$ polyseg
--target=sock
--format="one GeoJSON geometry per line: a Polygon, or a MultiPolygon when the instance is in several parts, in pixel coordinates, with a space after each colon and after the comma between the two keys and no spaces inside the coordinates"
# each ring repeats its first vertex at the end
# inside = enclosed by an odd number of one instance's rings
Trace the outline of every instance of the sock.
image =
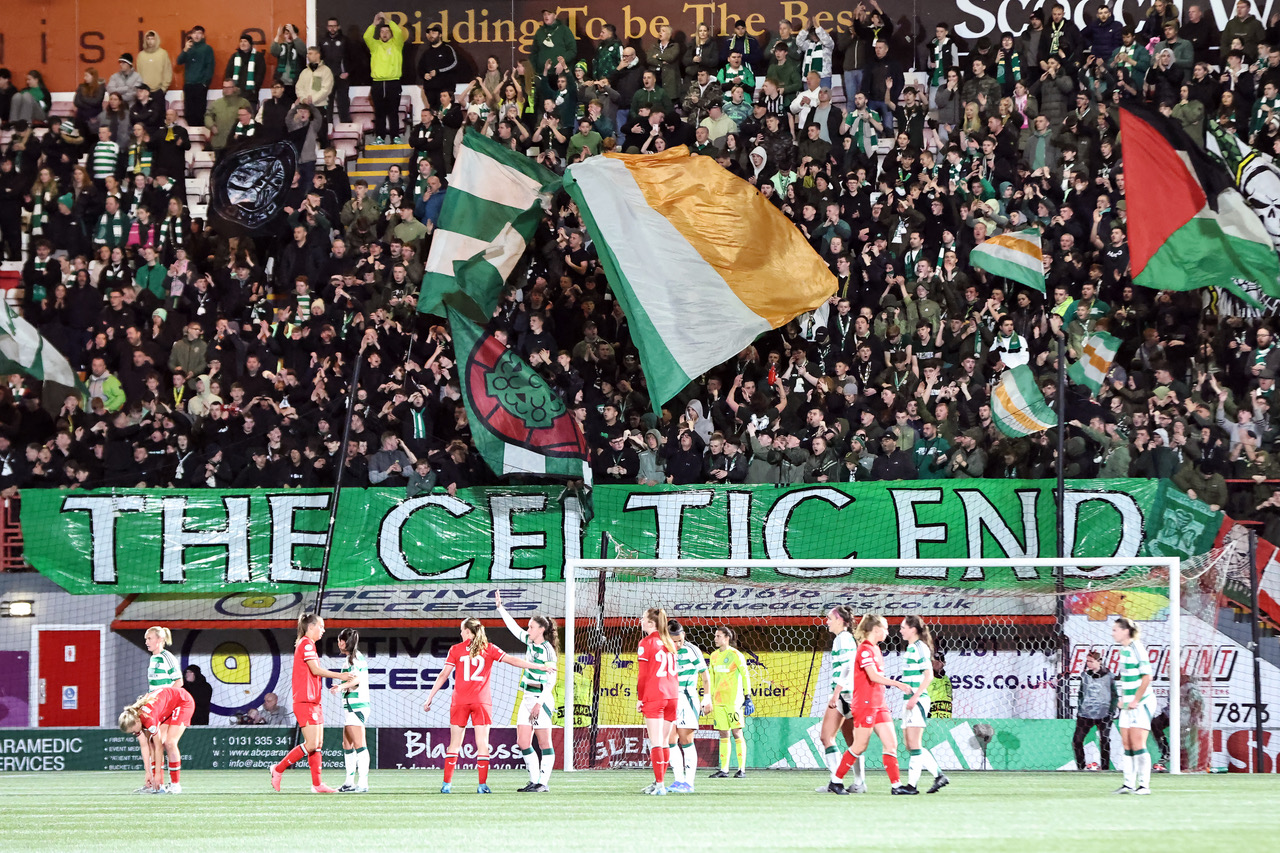
{"type": "Polygon", "coordinates": [[[936,759],[928,749],[922,748],[920,758],[923,769],[930,773],[935,778],[941,775],[941,770],[936,759]]]}
{"type": "Polygon", "coordinates": [[[658,747],[651,747],[651,763],[655,778],[655,783],[659,785],[663,784],[665,773],[665,768],[662,762],[662,748],[658,747]]]}
{"type": "Polygon", "coordinates": [[[358,786],[368,788],[368,775],[370,764],[370,755],[366,746],[355,749],[356,766],[358,774],[358,786]]]}
{"type": "Polygon", "coordinates": [[[305,757],[306,753],[305,749],[300,744],[291,750],[282,761],[274,767],[277,772],[282,772],[295,763],[305,757]]]}
{"type": "Polygon", "coordinates": [[[1150,753],[1145,749],[1138,751],[1136,758],[1136,780],[1139,788],[1149,788],[1150,779],[1152,770],[1152,759],[1150,753]]]}
{"type": "Polygon", "coordinates": [[[344,763],[346,774],[344,785],[349,786],[354,786],[357,771],[356,766],[356,754],[354,749],[344,749],[344,763]]]}
{"type": "Polygon", "coordinates": [[[858,755],[853,768],[854,776],[854,781],[856,785],[865,785],[865,760],[863,755],[858,755]]]}
{"type": "Polygon", "coordinates": [[[543,785],[548,785],[554,766],[555,753],[551,747],[547,747],[542,753],[540,761],[540,772],[539,783],[543,785]]]}
{"type": "Polygon", "coordinates": [[[444,781],[446,784],[451,783],[456,766],[458,757],[456,753],[447,753],[444,770],[444,781]]]}
{"type": "Polygon", "coordinates": [[[487,780],[490,760],[489,752],[478,754],[477,761],[478,780],[480,784],[487,784],[487,780]]]}
{"type": "Polygon", "coordinates": [[[321,779],[322,758],[320,749],[308,754],[308,762],[311,774],[312,786],[319,786],[322,784],[321,779]]]}
{"type": "Polygon", "coordinates": [[[886,754],[882,756],[886,772],[893,787],[899,786],[900,782],[900,775],[898,759],[896,755],[886,754]]]}
{"type": "Polygon", "coordinates": [[[908,768],[908,782],[910,786],[915,787],[919,780],[923,769],[922,750],[916,749],[911,749],[908,768]]]}
{"type": "MultiPolygon", "coordinates": [[[[171,783],[179,784],[179,778],[181,767],[181,761],[176,761],[170,760],[169,765],[169,775],[171,783]]],[[[1148,770],[1151,764],[1148,761],[1148,770]]]]}
{"type": "Polygon", "coordinates": [[[745,738],[741,739],[735,740],[737,764],[740,771],[745,770],[746,756],[746,749],[745,738]]]}
{"type": "Polygon", "coordinates": [[[685,783],[691,787],[695,784],[697,761],[697,753],[695,745],[692,743],[681,745],[680,749],[683,753],[683,761],[685,772],[685,783]]]}
{"type": "Polygon", "coordinates": [[[842,782],[851,767],[855,767],[860,762],[860,756],[855,755],[851,750],[846,750],[841,757],[837,768],[831,781],[836,782],[842,782]]]}
{"type": "Polygon", "coordinates": [[[671,751],[669,746],[665,746],[661,748],[662,771],[662,775],[660,778],[660,783],[665,785],[665,774],[671,763],[671,751]]]}
{"type": "Polygon", "coordinates": [[[727,772],[729,764],[729,741],[727,737],[719,740],[719,768],[721,772],[727,772]]]}
{"type": "Polygon", "coordinates": [[[1135,786],[1135,772],[1136,768],[1135,753],[1127,748],[1124,752],[1121,763],[1124,780],[1124,786],[1134,790],[1135,786]]]}
{"type": "Polygon", "coordinates": [[[538,783],[540,771],[538,756],[534,752],[532,748],[526,748],[521,751],[527,769],[529,773],[531,784],[538,783]]]}
{"type": "Polygon", "coordinates": [[[825,748],[824,760],[827,767],[832,776],[832,780],[836,782],[836,774],[838,766],[840,762],[840,752],[836,746],[832,745],[825,748]]]}
{"type": "Polygon", "coordinates": [[[672,771],[673,778],[673,782],[680,783],[685,781],[684,755],[682,750],[677,745],[674,750],[670,745],[666,748],[670,767],[672,771]]]}

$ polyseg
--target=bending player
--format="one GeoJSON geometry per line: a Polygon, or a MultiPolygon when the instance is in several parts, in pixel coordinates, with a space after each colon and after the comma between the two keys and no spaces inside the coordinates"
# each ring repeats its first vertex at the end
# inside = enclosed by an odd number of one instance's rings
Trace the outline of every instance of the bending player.
{"type": "Polygon", "coordinates": [[[883,671],[883,661],[879,646],[888,636],[887,623],[881,615],[863,616],[853,636],[859,641],[854,667],[853,716],[855,722],[854,741],[842,757],[836,772],[831,779],[827,790],[836,794],[849,794],[842,782],[850,767],[855,768],[854,786],[865,791],[865,773],[863,757],[873,732],[880,740],[886,772],[891,782],[891,794],[901,794],[899,768],[896,754],[897,740],[884,692],[885,686],[893,686],[907,693],[913,692],[902,682],[887,678],[883,671]]]}
{"type": "Polygon", "coordinates": [[[555,759],[552,737],[553,710],[556,704],[554,691],[557,680],[557,658],[558,636],[555,621],[543,615],[535,615],[529,618],[527,629],[522,629],[502,604],[500,592],[495,590],[497,608],[508,630],[525,645],[527,659],[551,667],[546,671],[527,669],[522,673],[519,687],[523,695],[517,714],[517,743],[528,769],[530,780],[519,792],[545,793],[549,791],[549,782],[555,759]],[[540,756],[533,748],[533,737],[536,730],[540,756]]]}
{"type": "Polygon", "coordinates": [[[693,738],[699,727],[699,716],[711,710],[712,687],[708,669],[701,650],[686,638],[683,627],[675,620],[669,620],[668,625],[672,640],[676,647],[676,665],[678,694],[675,727],[668,739],[668,748],[675,782],[667,789],[673,793],[693,793],[698,758],[693,738]],[[703,685],[701,701],[698,696],[699,673],[703,685]]]}
{"type": "Polygon", "coordinates": [[[738,769],[735,778],[745,778],[746,746],[743,734],[743,717],[753,712],[750,697],[750,676],[745,658],[733,645],[735,639],[734,632],[727,625],[716,628],[714,639],[716,650],[711,653],[712,708],[713,723],[719,734],[719,770],[709,778],[728,778],[730,731],[734,739],[738,769]]]}
{"type": "Polygon", "coordinates": [[[182,794],[180,781],[181,757],[179,742],[186,728],[191,722],[195,707],[194,700],[184,688],[164,687],[140,697],[135,703],[124,708],[118,719],[120,731],[137,736],[147,777],[145,787],[135,792],[147,792],[159,794],[182,794]],[[167,753],[170,782],[166,787],[163,782],[163,766],[167,753]]]}
{"type": "Polygon", "coordinates": [[[665,771],[668,764],[670,735],[677,717],[677,700],[676,649],[669,631],[668,619],[663,608],[649,608],[641,619],[641,628],[645,635],[639,644],[637,655],[637,712],[642,713],[650,745],[651,761],[655,782],[644,788],[642,793],[664,797],[668,792],[665,782],[665,771]]]}
{"type": "Polygon", "coordinates": [[[336,790],[324,784],[321,779],[323,730],[322,697],[322,678],[336,679],[344,683],[356,679],[356,673],[351,671],[337,672],[325,669],[320,665],[316,645],[325,632],[324,620],[317,614],[303,614],[298,620],[292,676],[293,712],[303,735],[303,743],[295,746],[278,764],[271,768],[270,781],[274,791],[280,791],[283,772],[295,763],[305,757],[310,768],[312,793],[336,793],[336,790]]]}
{"type": "Polygon", "coordinates": [[[949,780],[941,771],[931,752],[923,746],[923,736],[929,714],[930,697],[927,691],[933,677],[931,661],[933,650],[933,642],[929,629],[917,615],[910,615],[903,618],[898,632],[907,645],[902,682],[911,689],[904,699],[902,718],[903,735],[909,752],[908,784],[901,787],[904,794],[918,794],[917,783],[923,770],[928,770],[935,779],[928,793],[932,794],[949,784],[949,780]]]}
{"type": "Polygon", "coordinates": [[[487,781],[490,757],[489,730],[492,723],[492,702],[490,684],[493,669],[492,664],[503,663],[520,668],[547,672],[550,668],[547,664],[534,662],[506,654],[488,642],[485,630],[479,619],[472,617],[461,622],[460,641],[451,647],[444,666],[431,689],[423,706],[424,712],[429,712],[435,696],[453,672],[459,670],[462,677],[455,679],[450,708],[450,742],[447,752],[441,793],[451,793],[451,783],[468,723],[474,727],[477,756],[478,784],[477,793],[491,794],[487,781]]]}
{"type": "Polygon", "coordinates": [[[338,651],[346,656],[347,662],[340,672],[353,674],[355,678],[331,687],[331,694],[341,697],[344,711],[343,746],[346,777],[342,786],[338,789],[338,793],[367,793],[370,759],[366,744],[366,732],[370,711],[367,658],[358,650],[359,634],[354,628],[343,628],[338,635],[338,651]]]}
{"type": "Polygon", "coordinates": [[[1118,724],[1124,751],[1121,764],[1125,783],[1113,793],[1119,794],[1150,795],[1149,786],[1152,764],[1147,742],[1155,710],[1155,694],[1151,688],[1152,666],[1146,650],[1138,638],[1140,629],[1136,622],[1126,617],[1118,617],[1113,624],[1112,632],[1114,641],[1121,646],[1119,661],[1120,669],[1120,712],[1118,724]]]}

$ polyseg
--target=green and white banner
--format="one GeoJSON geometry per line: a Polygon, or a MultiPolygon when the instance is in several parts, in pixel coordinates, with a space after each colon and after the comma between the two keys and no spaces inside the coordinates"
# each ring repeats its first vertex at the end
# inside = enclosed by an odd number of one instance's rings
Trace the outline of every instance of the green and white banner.
{"type": "MultiPolygon", "coordinates": [[[[1031,567],[986,570],[964,564],[972,558],[1054,557],[1058,532],[1053,481],[969,480],[950,481],[719,487],[598,487],[593,491],[594,515],[588,523],[576,499],[557,488],[473,489],[408,498],[396,489],[346,489],[341,494],[327,586],[334,588],[438,582],[558,581],[567,558],[739,559],[938,560],[936,567],[725,570],[726,578],[760,580],[821,580],[865,584],[924,584],[954,588],[1013,589],[1049,580],[1048,570],[1031,567]]],[[[96,491],[24,490],[21,515],[26,559],[40,572],[75,594],[289,592],[318,584],[332,493],[306,490],[134,490],[96,491]]],[[[1224,517],[1164,481],[1119,479],[1069,481],[1063,509],[1065,552],[1076,557],[1187,556],[1209,551],[1224,517]]],[[[1115,579],[1129,569],[1091,567],[1084,563],[1065,572],[1068,586],[1115,579]]]]}

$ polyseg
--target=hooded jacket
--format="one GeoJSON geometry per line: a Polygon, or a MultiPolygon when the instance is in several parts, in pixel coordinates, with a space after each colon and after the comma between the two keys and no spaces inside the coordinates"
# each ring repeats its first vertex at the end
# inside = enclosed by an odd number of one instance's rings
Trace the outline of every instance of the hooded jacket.
{"type": "Polygon", "coordinates": [[[162,49],[160,35],[154,30],[148,30],[144,35],[144,43],[154,36],[155,44],[146,46],[138,54],[135,67],[143,82],[150,87],[154,96],[169,90],[172,84],[173,72],[172,62],[168,52],[162,49]]]}
{"type": "Polygon", "coordinates": [[[1086,668],[1082,671],[1080,687],[1077,699],[1077,712],[1079,717],[1090,719],[1107,719],[1114,715],[1118,702],[1118,697],[1114,672],[1101,666],[1096,674],[1086,668]]]}

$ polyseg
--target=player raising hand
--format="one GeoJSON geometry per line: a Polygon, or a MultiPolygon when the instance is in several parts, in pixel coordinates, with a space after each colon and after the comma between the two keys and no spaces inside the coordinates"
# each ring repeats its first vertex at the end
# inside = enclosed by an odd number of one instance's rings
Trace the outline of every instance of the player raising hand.
{"type": "Polygon", "coordinates": [[[517,745],[522,753],[531,781],[518,792],[545,793],[549,791],[549,782],[555,759],[551,732],[553,713],[556,703],[554,693],[557,677],[556,669],[558,637],[555,621],[548,617],[536,614],[528,619],[527,630],[521,628],[503,605],[499,591],[495,590],[495,599],[499,613],[509,631],[520,641],[525,642],[525,655],[529,660],[550,666],[548,671],[527,669],[523,672],[519,686],[523,694],[517,715],[517,745]],[[534,750],[531,743],[536,729],[541,757],[534,750]]]}
{"type": "Polygon", "coordinates": [[[664,796],[669,792],[664,781],[666,768],[669,762],[669,738],[677,716],[677,698],[678,688],[675,644],[669,632],[668,618],[663,608],[649,608],[640,621],[644,636],[639,645],[637,655],[637,711],[643,715],[651,750],[651,760],[655,781],[643,790],[644,794],[664,796]]]}
{"type": "Polygon", "coordinates": [[[450,709],[451,736],[446,758],[441,794],[451,793],[451,783],[468,722],[474,727],[477,755],[478,784],[477,793],[491,794],[487,781],[490,757],[489,742],[489,729],[492,723],[492,702],[490,684],[493,664],[505,663],[519,668],[545,672],[554,669],[554,665],[529,661],[506,654],[488,642],[485,630],[479,619],[472,617],[462,621],[460,628],[460,642],[451,647],[444,666],[436,680],[423,706],[424,712],[429,712],[434,698],[451,674],[457,670],[461,676],[455,680],[450,709]]]}

